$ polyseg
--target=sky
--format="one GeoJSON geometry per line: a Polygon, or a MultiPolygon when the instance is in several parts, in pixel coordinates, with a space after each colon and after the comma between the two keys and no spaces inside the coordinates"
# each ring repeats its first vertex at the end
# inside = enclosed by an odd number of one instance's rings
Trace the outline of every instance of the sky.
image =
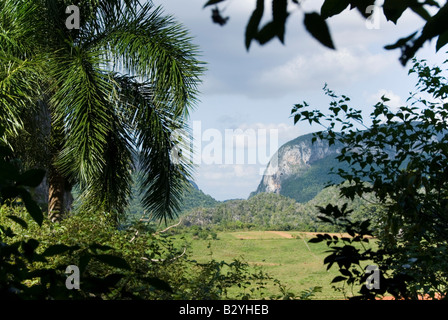
{"type": "MultiPolygon", "coordinates": [[[[351,105],[368,113],[383,94],[390,99],[389,105],[394,108],[404,104],[411,91],[415,88],[416,78],[408,75],[410,63],[404,68],[399,62],[399,50],[388,51],[383,48],[414,32],[423,25],[423,20],[415,14],[406,12],[396,25],[381,17],[368,24],[356,10],[346,10],[341,14],[327,20],[336,50],[326,48],[308,34],[303,24],[303,12],[319,11],[322,0],[307,0],[302,2],[302,8],[289,6],[291,14],[287,21],[284,45],[275,39],[261,47],[254,41],[247,52],[244,43],[244,33],[247,22],[255,6],[256,0],[228,0],[219,5],[222,15],[231,17],[224,27],[211,22],[211,7],[203,8],[206,0],[153,0],[153,4],[162,6],[166,14],[172,15],[189,30],[195,44],[199,46],[201,54],[200,59],[207,63],[207,70],[203,77],[200,87],[199,101],[190,115],[190,125],[194,135],[195,165],[194,180],[202,191],[220,201],[238,198],[247,198],[257,187],[268,162],[281,145],[299,136],[320,129],[303,122],[295,124],[290,116],[292,107],[296,104],[305,101],[314,109],[326,110],[330,102],[322,90],[325,84],[338,94],[345,94],[351,98],[351,105]]],[[[441,64],[447,57],[445,47],[436,54],[434,40],[418,52],[417,59],[427,59],[429,65],[441,64]]],[[[262,24],[272,18],[267,11],[262,24]]]]}

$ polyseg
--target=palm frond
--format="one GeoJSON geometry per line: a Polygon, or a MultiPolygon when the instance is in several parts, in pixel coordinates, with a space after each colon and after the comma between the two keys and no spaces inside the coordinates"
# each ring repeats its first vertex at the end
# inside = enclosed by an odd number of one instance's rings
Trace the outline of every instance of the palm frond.
{"type": "Polygon", "coordinates": [[[104,164],[104,154],[110,129],[111,119],[109,99],[112,87],[109,77],[99,66],[103,63],[97,52],[87,52],[78,47],[72,47],[70,52],[59,52],[60,56],[54,57],[55,67],[51,74],[55,80],[50,90],[53,94],[51,100],[52,104],[55,108],[54,113],[56,117],[55,121],[63,121],[66,134],[66,142],[57,164],[65,175],[75,175],[80,183],[88,183],[91,176],[97,176],[104,164]]]}
{"type": "Polygon", "coordinates": [[[102,211],[110,213],[117,222],[122,218],[128,205],[131,193],[132,175],[134,168],[133,161],[134,157],[133,146],[129,134],[130,130],[126,127],[126,123],[120,115],[113,114],[111,125],[107,139],[107,144],[104,155],[104,164],[98,175],[90,177],[89,183],[82,191],[81,197],[83,205],[81,211],[91,211],[95,212],[102,211]]]}
{"type": "Polygon", "coordinates": [[[199,54],[198,47],[192,44],[192,39],[186,29],[170,16],[164,15],[160,7],[155,9],[151,4],[145,3],[136,11],[126,6],[119,11],[120,16],[104,28],[104,37],[98,39],[97,46],[105,49],[109,59],[114,65],[116,70],[142,79],[151,82],[154,96],[153,103],[163,105],[172,104],[177,115],[187,115],[196,102],[200,77],[204,71],[203,64],[197,58],[199,54]]]}
{"type": "MultiPolygon", "coordinates": [[[[193,167],[189,160],[181,157],[177,153],[176,144],[180,141],[172,139],[175,137],[174,131],[187,126],[174,116],[176,115],[155,107],[151,108],[146,108],[143,113],[143,117],[138,118],[138,145],[140,148],[140,162],[143,173],[143,178],[142,185],[144,190],[143,204],[155,220],[161,220],[174,219],[179,211],[182,201],[185,189],[191,176],[193,167]]],[[[184,136],[183,141],[185,142],[188,136],[184,136]]]]}
{"type": "Polygon", "coordinates": [[[164,107],[153,103],[154,96],[152,84],[147,82],[139,82],[135,78],[117,75],[115,79],[119,84],[121,105],[125,107],[123,111],[132,127],[135,144],[135,148],[139,153],[139,163],[142,179],[141,183],[143,196],[143,204],[155,220],[162,220],[173,219],[180,209],[185,189],[191,176],[193,166],[189,160],[178,155],[176,147],[182,147],[189,146],[189,135],[187,126],[184,122],[185,118],[180,116],[176,116],[169,106],[164,107]]]}
{"type": "Polygon", "coordinates": [[[32,61],[19,59],[0,51],[0,119],[4,125],[6,137],[2,137],[5,141],[8,137],[16,137],[23,128],[23,123],[21,119],[21,114],[25,109],[29,109],[33,107],[41,91],[40,72],[40,68],[39,64],[32,61]]]}
{"type": "Polygon", "coordinates": [[[0,1],[0,47],[3,52],[10,54],[17,58],[26,59],[31,60],[42,42],[41,30],[45,28],[45,23],[41,18],[41,8],[36,1],[16,0],[0,1]]]}

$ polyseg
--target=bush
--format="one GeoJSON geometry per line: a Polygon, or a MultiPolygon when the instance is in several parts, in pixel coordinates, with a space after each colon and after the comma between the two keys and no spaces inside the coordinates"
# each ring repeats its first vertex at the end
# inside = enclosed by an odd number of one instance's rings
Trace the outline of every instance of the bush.
{"type": "Polygon", "coordinates": [[[417,90],[408,99],[409,106],[401,106],[395,111],[389,110],[387,97],[383,96],[371,113],[372,126],[361,131],[358,126],[365,126],[361,111],[348,106],[350,98],[337,95],[326,87],[326,94],[332,99],[328,116],[318,110],[308,111],[306,103],[296,105],[292,111],[295,122],[301,120],[322,124],[326,130],[316,133],[313,139],[327,140],[330,144],[340,143],[344,146],[337,158],[346,165],[336,173],[347,183],[341,187],[341,197],[346,203],[342,205],[333,204],[321,209],[321,220],[343,228],[354,238],[343,239],[320,236],[312,241],[327,241],[331,254],[324,260],[329,266],[338,265],[341,273],[334,281],[360,286],[361,298],[374,298],[378,295],[391,294],[397,298],[409,298],[416,299],[421,296],[448,297],[448,177],[447,173],[448,151],[448,102],[448,80],[444,76],[441,68],[427,66],[426,62],[414,60],[414,64],[408,73],[418,75],[417,90]],[[369,207],[370,218],[356,222],[347,205],[350,199],[371,195],[375,206],[369,207]],[[381,272],[381,288],[373,290],[366,288],[365,281],[368,276],[366,270],[354,268],[368,261],[375,263],[381,272]],[[377,251],[355,249],[353,243],[369,242],[368,237],[373,235],[379,238],[379,247],[377,251]],[[338,133],[335,128],[343,128],[338,133]]]}

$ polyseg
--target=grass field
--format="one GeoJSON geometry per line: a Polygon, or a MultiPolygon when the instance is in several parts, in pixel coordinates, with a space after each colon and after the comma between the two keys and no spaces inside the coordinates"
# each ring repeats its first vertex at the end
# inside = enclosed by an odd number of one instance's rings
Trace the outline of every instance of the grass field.
{"type": "MultiPolygon", "coordinates": [[[[219,232],[217,240],[191,240],[192,251],[190,257],[200,262],[205,262],[213,258],[218,261],[226,261],[230,262],[235,258],[241,258],[253,266],[259,266],[272,277],[280,280],[282,284],[286,285],[287,289],[297,295],[302,291],[316,286],[322,287],[322,291],[316,293],[312,299],[328,300],[345,299],[344,293],[333,290],[331,282],[334,277],[340,273],[334,265],[328,272],[323,262],[324,258],[328,255],[326,243],[307,243],[313,235],[309,233],[297,232],[263,231],[242,231],[240,232],[219,232]]],[[[273,286],[268,288],[268,292],[274,294],[279,292],[277,287],[273,286]]]]}

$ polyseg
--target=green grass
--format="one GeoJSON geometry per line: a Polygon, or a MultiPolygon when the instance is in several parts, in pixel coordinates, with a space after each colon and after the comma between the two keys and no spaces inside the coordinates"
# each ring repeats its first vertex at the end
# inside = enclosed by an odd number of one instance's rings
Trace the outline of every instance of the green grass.
{"type": "MultiPolygon", "coordinates": [[[[317,286],[322,288],[322,292],[317,292],[313,298],[323,300],[345,299],[344,293],[333,290],[331,282],[334,277],[339,274],[336,266],[332,267],[328,272],[323,262],[324,258],[328,255],[326,243],[308,244],[311,235],[299,232],[288,232],[248,231],[246,232],[218,232],[218,240],[192,240],[190,257],[200,262],[206,262],[212,258],[218,261],[225,261],[230,262],[235,258],[241,258],[255,268],[257,265],[274,278],[280,280],[282,284],[286,286],[289,291],[299,295],[301,291],[317,286]]],[[[277,286],[269,286],[267,296],[279,293],[277,286]]]]}

